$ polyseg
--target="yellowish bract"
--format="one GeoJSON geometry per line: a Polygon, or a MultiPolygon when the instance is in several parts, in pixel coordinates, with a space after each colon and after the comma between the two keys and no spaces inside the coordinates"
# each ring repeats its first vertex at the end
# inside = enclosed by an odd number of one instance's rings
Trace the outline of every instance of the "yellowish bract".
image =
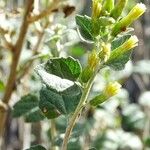
{"type": "Polygon", "coordinates": [[[108,96],[108,98],[113,96],[119,93],[121,86],[118,82],[110,82],[105,88],[104,90],[104,94],[108,96]]]}

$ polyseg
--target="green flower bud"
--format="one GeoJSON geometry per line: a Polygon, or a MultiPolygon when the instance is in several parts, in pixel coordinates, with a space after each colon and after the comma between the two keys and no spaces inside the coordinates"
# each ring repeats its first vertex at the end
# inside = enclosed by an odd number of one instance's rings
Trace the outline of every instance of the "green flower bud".
{"type": "Polygon", "coordinates": [[[114,7],[114,0],[105,0],[103,8],[103,12],[104,11],[110,12],[114,7]]]}
{"type": "Polygon", "coordinates": [[[94,50],[89,54],[88,59],[88,64],[90,68],[94,69],[97,65],[99,61],[99,58],[95,50],[94,50]]]}
{"type": "Polygon", "coordinates": [[[93,69],[88,66],[84,68],[81,74],[80,78],[83,83],[87,83],[93,74],[93,69]]]}
{"type": "Polygon", "coordinates": [[[110,16],[114,18],[114,19],[118,19],[118,18],[122,13],[122,12],[126,5],[128,0],[119,0],[118,2],[112,11],[111,10],[110,16]]]}
{"type": "Polygon", "coordinates": [[[104,102],[108,99],[106,95],[102,93],[101,94],[97,96],[91,100],[90,99],[90,103],[91,105],[96,107],[97,106],[104,102]]]}
{"type": "Polygon", "coordinates": [[[111,53],[110,57],[108,61],[110,61],[117,58],[119,55],[123,55],[125,53],[129,51],[133,48],[137,46],[138,46],[138,38],[135,36],[131,36],[129,39],[120,46],[111,52],[111,53]]]}
{"type": "Polygon", "coordinates": [[[92,0],[92,18],[94,19],[99,18],[102,8],[102,5],[100,0],[92,0]]]}
{"type": "Polygon", "coordinates": [[[121,32],[126,30],[126,28],[141,16],[146,10],[146,6],[144,4],[140,3],[137,4],[137,5],[133,7],[133,8],[126,17],[125,17],[118,22],[114,27],[112,33],[113,36],[115,36],[121,32]]]}
{"type": "Polygon", "coordinates": [[[133,35],[135,36],[131,36],[126,42],[121,45],[120,49],[123,49],[121,50],[123,54],[125,52],[126,52],[131,49],[137,46],[138,46],[138,41],[139,41],[137,37],[138,36],[133,35]]]}
{"type": "Polygon", "coordinates": [[[90,99],[90,104],[93,106],[97,106],[102,103],[104,102],[113,96],[119,93],[121,86],[118,82],[112,82],[108,84],[102,92],[102,93],[91,100],[90,99]]]}

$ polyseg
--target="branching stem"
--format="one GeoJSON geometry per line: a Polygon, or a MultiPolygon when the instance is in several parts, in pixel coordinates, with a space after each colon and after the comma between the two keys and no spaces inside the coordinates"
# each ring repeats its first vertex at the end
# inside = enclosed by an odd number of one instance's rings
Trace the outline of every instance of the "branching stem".
{"type": "Polygon", "coordinates": [[[32,23],[41,19],[47,16],[53,11],[56,9],[58,9],[58,6],[60,2],[60,0],[54,0],[50,6],[49,6],[45,9],[39,14],[38,15],[32,16],[28,18],[28,23],[32,23]]]}
{"type": "Polygon", "coordinates": [[[89,93],[91,89],[94,79],[99,69],[98,70],[99,66],[98,66],[95,70],[94,74],[93,75],[85,86],[84,90],[79,103],[75,111],[70,120],[66,130],[64,139],[61,150],[67,150],[67,146],[71,133],[76,122],[76,120],[81,112],[84,105],[87,100],[87,99],[89,95],[89,93]]]}

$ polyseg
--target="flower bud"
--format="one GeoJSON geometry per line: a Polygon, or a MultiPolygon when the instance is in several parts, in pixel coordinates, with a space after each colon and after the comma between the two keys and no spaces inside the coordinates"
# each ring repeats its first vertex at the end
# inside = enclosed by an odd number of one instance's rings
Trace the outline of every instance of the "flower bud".
{"type": "Polygon", "coordinates": [[[94,70],[99,62],[99,58],[95,50],[94,50],[89,54],[88,59],[88,64],[83,70],[81,74],[80,78],[83,83],[87,83],[90,78],[93,74],[94,70]]]}
{"type": "Polygon", "coordinates": [[[112,33],[113,36],[115,36],[119,33],[126,30],[126,28],[141,16],[146,10],[146,6],[144,4],[140,3],[139,2],[136,6],[135,5],[131,11],[130,11],[128,15],[119,21],[114,27],[112,33]]]}
{"type": "Polygon", "coordinates": [[[113,96],[119,93],[121,86],[118,82],[112,82],[108,84],[102,92],[101,94],[95,97],[91,100],[90,99],[90,104],[93,106],[97,106],[102,103],[106,101],[113,96]]]}
{"type": "Polygon", "coordinates": [[[99,105],[109,99],[107,97],[105,94],[101,93],[101,94],[97,96],[91,100],[90,99],[90,104],[95,107],[99,105]]]}
{"type": "Polygon", "coordinates": [[[95,50],[93,50],[90,54],[88,58],[88,64],[90,68],[94,69],[97,65],[99,61],[99,58],[95,50]]]}
{"type": "Polygon", "coordinates": [[[127,24],[133,23],[132,22],[141,16],[146,10],[146,6],[144,4],[140,3],[137,4],[137,5],[133,7],[133,8],[126,17],[126,21],[130,23],[127,24]]]}
{"type": "Polygon", "coordinates": [[[118,82],[112,82],[108,84],[105,88],[103,93],[109,98],[119,93],[121,86],[118,82]]]}
{"type": "Polygon", "coordinates": [[[138,46],[138,40],[137,36],[133,35],[135,36],[132,36],[125,42],[120,46],[111,52],[111,53],[110,57],[108,61],[110,61],[117,58],[119,55],[123,55],[125,53],[129,51],[133,48],[137,46],[138,46]]]}
{"type": "Polygon", "coordinates": [[[121,48],[123,53],[137,46],[138,46],[138,41],[139,41],[137,37],[138,36],[133,35],[135,36],[131,36],[126,42],[122,44],[120,48],[121,48]]]}
{"type": "Polygon", "coordinates": [[[94,19],[99,18],[102,8],[101,0],[92,0],[92,18],[94,19]]]}
{"type": "Polygon", "coordinates": [[[83,83],[87,83],[92,75],[93,75],[93,69],[88,66],[84,68],[81,74],[80,78],[83,83]]]}
{"type": "Polygon", "coordinates": [[[103,43],[102,45],[102,49],[99,54],[99,57],[101,61],[105,62],[109,59],[111,51],[111,44],[109,43],[105,43],[107,44],[103,43]]]}
{"type": "Polygon", "coordinates": [[[111,12],[110,16],[114,18],[115,19],[117,19],[122,13],[122,12],[126,5],[128,0],[119,0],[115,7],[114,8],[111,12]]]}
{"type": "Polygon", "coordinates": [[[103,12],[104,11],[110,12],[114,7],[114,0],[105,0],[103,8],[103,12]]]}

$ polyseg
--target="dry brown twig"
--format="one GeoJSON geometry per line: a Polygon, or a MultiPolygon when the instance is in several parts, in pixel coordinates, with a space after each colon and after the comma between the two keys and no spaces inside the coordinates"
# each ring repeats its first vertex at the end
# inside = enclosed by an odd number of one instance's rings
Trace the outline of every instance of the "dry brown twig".
{"type": "MultiPolygon", "coordinates": [[[[16,43],[13,48],[13,55],[12,62],[10,70],[10,72],[7,83],[3,99],[2,98],[2,102],[6,105],[8,105],[8,103],[10,99],[15,83],[16,77],[16,73],[17,67],[19,60],[20,56],[24,41],[27,31],[29,23],[27,21],[28,16],[32,10],[32,8],[34,0],[30,0],[26,2],[28,3],[27,4],[25,12],[19,34],[18,39],[16,42],[16,43]]],[[[7,110],[3,111],[0,110],[0,118],[1,122],[0,127],[0,138],[2,138],[4,132],[4,128],[7,114],[7,110]]]]}
{"type": "Polygon", "coordinates": [[[51,3],[53,4],[51,4],[39,14],[37,15],[28,17],[28,22],[31,23],[32,23],[41,19],[49,15],[50,15],[51,12],[59,7],[60,1],[61,0],[55,0],[51,3]]]}
{"type": "Polygon", "coordinates": [[[4,44],[1,46],[11,51],[13,51],[14,44],[13,46],[10,36],[10,31],[1,27],[0,28],[0,33],[2,37],[1,39],[3,40],[4,44]]]}
{"type": "MultiPolygon", "coordinates": [[[[37,43],[35,45],[32,50],[33,54],[31,55],[33,56],[37,55],[39,51],[41,45],[44,37],[45,29],[49,26],[50,22],[48,21],[44,26],[42,31],[39,32],[38,37],[37,43]]],[[[22,66],[21,70],[24,70],[18,75],[17,80],[19,83],[20,81],[24,76],[26,74],[27,74],[30,68],[34,61],[34,59],[30,60],[29,62],[22,66]]]]}
{"type": "Polygon", "coordinates": [[[9,31],[5,29],[0,26],[0,33],[3,35],[8,33],[9,31]]]}
{"type": "Polygon", "coordinates": [[[14,46],[11,41],[10,39],[9,41],[10,37],[9,39],[9,34],[6,34],[2,36],[2,39],[4,43],[2,46],[3,47],[11,51],[12,53],[14,49],[14,46]]]}

